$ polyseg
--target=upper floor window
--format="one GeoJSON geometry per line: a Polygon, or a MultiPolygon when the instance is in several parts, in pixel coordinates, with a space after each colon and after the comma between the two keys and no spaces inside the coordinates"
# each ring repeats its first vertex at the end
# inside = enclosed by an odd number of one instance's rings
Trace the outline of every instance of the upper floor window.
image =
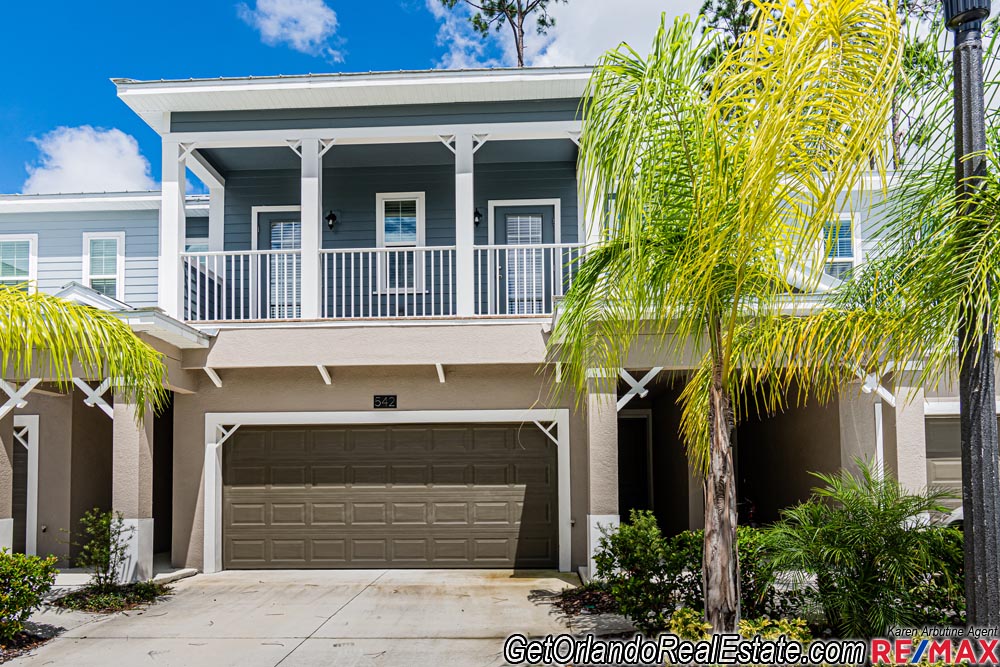
{"type": "Polygon", "coordinates": [[[825,270],[827,274],[842,280],[847,279],[855,266],[855,243],[854,224],[852,216],[843,216],[827,223],[824,230],[824,238],[827,255],[825,270]]]}
{"type": "Polygon", "coordinates": [[[381,193],[377,195],[377,247],[389,249],[379,254],[379,282],[381,291],[415,291],[423,288],[423,258],[421,253],[405,249],[425,246],[425,204],[424,193],[381,193]]]}
{"type": "Polygon", "coordinates": [[[37,246],[37,235],[0,235],[0,284],[7,286],[23,286],[27,289],[34,289],[31,284],[36,280],[37,246]]]}
{"type": "Polygon", "coordinates": [[[84,271],[83,280],[84,284],[106,296],[120,300],[124,299],[124,254],[125,236],[124,232],[113,232],[109,233],[87,233],[83,235],[84,254],[83,261],[84,271]]]}

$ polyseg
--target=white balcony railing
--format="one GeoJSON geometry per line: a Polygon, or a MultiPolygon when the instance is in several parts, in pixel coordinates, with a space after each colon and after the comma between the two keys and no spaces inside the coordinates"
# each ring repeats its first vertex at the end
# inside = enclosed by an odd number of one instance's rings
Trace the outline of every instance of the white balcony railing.
{"type": "Polygon", "coordinates": [[[455,247],[398,247],[371,249],[325,249],[321,251],[322,317],[333,319],[446,317],[456,314],[456,296],[455,247]]]}
{"type": "Polygon", "coordinates": [[[585,249],[582,244],[539,244],[535,245],[508,245],[476,246],[475,251],[475,311],[477,315],[551,315],[555,299],[564,295],[571,285],[579,267],[585,249]]]}
{"type": "Polygon", "coordinates": [[[294,319],[301,316],[301,252],[297,250],[260,250],[256,251],[187,253],[181,254],[185,319],[192,321],[267,320],[276,319],[294,319]]]}
{"type": "MultiPolygon", "coordinates": [[[[458,280],[455,246],[351,249],[322,249],[319,254],[319,317],[326,319],[384,319],[457,317],[458,280]]],[[[302,315],[302,254],[300,250],[260,250],[254,251],[181,253],[184,312],[186,321],[205,322],[301,319],[302,315]]],[[[508,245],[476,246],[473,250],[473,291],[474,315],[550,315],[556,299],[564,294],[572,283],[585,249],[579,244],[508,245]]]]}

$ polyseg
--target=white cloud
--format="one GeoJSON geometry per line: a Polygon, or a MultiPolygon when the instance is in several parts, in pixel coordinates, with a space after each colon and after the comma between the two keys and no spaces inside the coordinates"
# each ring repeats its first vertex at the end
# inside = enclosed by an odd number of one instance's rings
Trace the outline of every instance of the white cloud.
{"type": "Polygon", "coordinates": [[[562,66],[594,64],[600,55],[624,41],[641,54],[648,54],[663,12],[667,14],[668,20],[686,13],[697,17],[703,0],[620,0],[614,3],[603,0],[571,0],[568,4],[550,4],[550,13],[556,20],[556,24],[546,36],[525,35],[528,49],[527,60],[531,66],[562,66]]]}
{"type": "Polygon", "coordinates": [[[272,46],[286,44],[295,50],[306,54],[325,58],[333,62],[343,62],[343,52],[330,46],[330,40],[335,36],[338,25],[337,14],[322,0],[257,0],[255,8],[251,9],[247,4],[242,3],[237,6],[238,16],[249,25],[257,29],[264,43],[272,46]]]}
{"type": "Polygon", "coordinates": [[[471,11],[467,5],[460,3],[453,10],[443,6],[440,0],[426,0],[426,7],[441,24],[436,37],[437,44],[447,49],[438,62],[438,67],[445,69],[457,69],[501,66],[505,63],[495,58],[487,57],[487,41],[473,30],[469,22],[471,11]]]}
{"type": "MultiPolygon", "coordinates": [[[[531,16],[526,26],[526,64],[530,66],[567,66],[593,64],[601,54],[625,41],[640,53],[648,52],[663,12],[671,19],[686,13],[696,17],[704,0],[616,0],[570,0],[567,4],[551,3],[548,10],[556,20],[556,25],[545,35],[536,35],[531,16]]],[[[506,28],[498,33],[492,32],[487,39],[504,54],[500,60],[486,58],[487,49],[484,38],[474,33],[467,20],[468,10],[464,3],[459,3],[461,10],[449,11],[442,6],[439,0],[426,0],[427,7],[441,24],[438,34],[438,44],[447,48],[438,65],[447,68],[500,65],[511,66],[517,64],[511,34],[506,28]]]]}
{"type": "Polygon", "coordinates": [[[32,139],[40,151],[39,163],[25,165],[29,175],[22,188],[24,194],[130,191],[152,190],[159,187],[150,175],[150,163],[140,152],[138,143],[135,138],[117,129],[107,129],[82,126],[78,127],[60,127],[39,138],[32,139]]]}

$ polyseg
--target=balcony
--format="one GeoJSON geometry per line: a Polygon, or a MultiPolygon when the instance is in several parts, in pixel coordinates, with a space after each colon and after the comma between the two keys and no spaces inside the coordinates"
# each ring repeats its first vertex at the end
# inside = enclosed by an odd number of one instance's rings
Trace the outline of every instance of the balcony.
{"type": "MultiPolygon", "coordinates": [[[[455,246],[390,248],[323,249],[318,252],[318,313],[321,320],[388,320],[480,317],[513,318],[551,315],[555,302],[570,288],[585,251],[582,244],[474,245],[471,260],[459,257],[455,246]]],[[[303,302],[317,291],[303,288],[303,254],[301,250],[259,250],[251,251],[181,253],[184,320],[196,323],[291,321],[303,319],[303,302]]]]}

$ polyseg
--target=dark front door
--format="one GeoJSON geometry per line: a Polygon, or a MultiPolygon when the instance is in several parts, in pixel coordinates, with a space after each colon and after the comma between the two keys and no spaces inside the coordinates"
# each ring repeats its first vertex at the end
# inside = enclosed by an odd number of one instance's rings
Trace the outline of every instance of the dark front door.
{"type": "Polygon", "coordinates": [[[301,254],[292,252],[301,249],[301,222],[295,218],[296,213],[268,213],[260,216],[258,226],[258,249],[276,251],[267,255],[259,264],[264,275],[260,279],[263,294],[262,303],[267,319],[289,319],[301,317],[301,254]]]}
{"type": "Polygon", "coordinates": [[[618,422],[618,468],[619,510],[622,520],[628,520],[631,510],[652,510],[652,502],[650,482],[650,461],[649,416],[644,414],[628,415],[620,415],[618,422]]]}
{"type": "Polygon", "coordinates": [[[510,246],[504,250],[498,251],[498,312],[508,314],[542,314],[551,312],[553,255],[551,249],[544,249],[539,246],[554,243],[554,207],[549,205],[497,207],[495,214],[495,234],[498,244],[510,246]]]}

